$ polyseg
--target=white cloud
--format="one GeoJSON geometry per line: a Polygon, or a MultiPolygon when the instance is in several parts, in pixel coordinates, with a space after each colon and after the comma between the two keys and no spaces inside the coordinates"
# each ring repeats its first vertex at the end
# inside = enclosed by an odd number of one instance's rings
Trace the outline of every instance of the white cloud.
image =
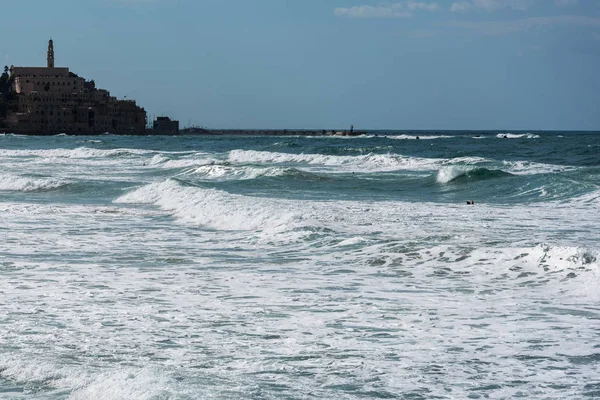
{"type": "Polygon", "coordinates": [[[413,11],[424,10],[431,11],[435,11],[439,9],[439,6],[434,2],[431,3],[409,0],[405,2],[399,2],[390,4],[373,6],[367,5],[362,5],[346,8],[341,7],[335,8],[334,13],[335,15],[340,17],[361,18],[409,18],[414,16],[413,11]]]}
{"type": "Polygon", "coordinates": [[[491,12],[501,9],[506,8],[518,11],[525,11],[530,7],[535,0],[462,0],[464,1],[453,2],[450,9],[453,12],[462,12],[475,11],[475,10],[491,12]]]}
{"type": "Polygon", "coordinates": [[[560,16],[539,17],[535,17],[505,21],[487,21],[483,22],[465,21],[454,21],[449,23],[448,26],[466,29],[487,35],[499,35],[513,33],[538,28],[560,26],[600,27],[600,18],[589,17],[573,15],[558,15],[560,16]]]}

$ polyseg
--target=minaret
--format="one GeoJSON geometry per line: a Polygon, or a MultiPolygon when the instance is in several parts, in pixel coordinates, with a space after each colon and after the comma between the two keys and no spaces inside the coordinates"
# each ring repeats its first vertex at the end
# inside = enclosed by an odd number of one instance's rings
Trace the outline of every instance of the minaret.
{"type": "Polygon", "coordinates": [[[53,40],[49,40],[48,46],[47,59],[47,67],[50,68],[54,68],[54,55],[53,40]]]}

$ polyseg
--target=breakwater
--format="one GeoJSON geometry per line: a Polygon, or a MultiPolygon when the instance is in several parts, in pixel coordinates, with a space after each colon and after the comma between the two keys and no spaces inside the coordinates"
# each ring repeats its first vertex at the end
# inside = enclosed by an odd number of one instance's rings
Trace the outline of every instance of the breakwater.
{"type": "Polygon", "coordinates": [[[180,134],[185,135],[231,135],[250,136],[254,135],[277,136],[356,136],[365,135],[366,131],[342,130],[313,130],[291,129],[216,129],[194,128],[185,128],[180,130],[180,134]]]}

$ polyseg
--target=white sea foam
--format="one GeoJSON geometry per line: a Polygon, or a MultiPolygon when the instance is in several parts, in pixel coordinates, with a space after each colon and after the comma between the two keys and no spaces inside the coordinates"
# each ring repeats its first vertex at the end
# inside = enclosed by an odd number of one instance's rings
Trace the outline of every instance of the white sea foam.
{"type": "Polygon", "coordinates": [[[50,190],[57,189],[65,186],[71,183],[71,182],[65,180],[53,178],[43,178],[19,176],[0,174],[0,191],[19,191],[26,192],[50,190]]]}
{"type": "Polygon", "coordinates": [[[20,359],[15,357],[0,356],[0,378],[9,379],[14,382],[23,382],[36,391],[37,387],[51,387],[53,392],[67,394],[69,399],[104,399],[109,400],[116,399],[154,399],[185,394],[179,384],[158,368],[128,367],[104,372],[78,368],[73,366],[61,365],[54,362],[42,359],[34,360],[37,355],[32,355],[30,359],[20,359]]]}
{"type": "Polygon", "coordinates": [[[72,149],[39,149],[34,150],[30,149],[25,150],[21,149],[0,149],[0,156],[11,157],[32,157],[55,158],[89,158],[112,157],[123,156],[142,155],[150,152],[146,150],[136,149],[99,149],[84,147],[79,147],[72,149]]]}
{"type": "Polygon", "coordinates": [[[452,181],[459,177],[469,173],[469,172],[474,170],[478,167],[466,165],[457,165],[453,166],[449,166],[441,168],[438,172],[435,180],[439,183],[447,183],[452,181]]]}
{"type": "Polygon", "coordinates": [[[213,189],[206,189],[190,186],[183,186],[175,180],[168,180],[163,182],[150,184],[139,188],[116,199],[114,203],[128,203],[155,204],[173,213],[181,222],[194,224],[214,229],[237,230],[265,230],[289,227],[290,222],[303,218],[292,207],[282,202],[270,201],[266,199],[256,199],[252,197],[233,195],[213,189]],[[277,213],[273,213],[273,207],[278,207],[277,213]]]}
{"type": "Polygon", "coordinates": [[[234,163],[252,163],[303,164],[306,166],[327,168],[341,171],[345,172],[357,170],[376,171],[413,170],[428,170],[435,169],[445,160],[413,157],[407,157],[399,155],[377,154],[370,154],[354,156],[342,156],[315,154],[295,154],[247,150],[234,150],[229,153],[228,161],[234,163]]]}
{"type": "Polygon", "coordinates": [[[508,169],[511,173],[521,175],[541,174],[552,173],[556,173],[576,170],[577,168],[573,166],[551,165],[553,164],[540,163],[528,161],[503,161],[504,167],[508,169]]]}
{"type": "Polygon", "coordinates": [[[487,159],[482,157],[470,156],[466,156],[462,157],[457,157],[449,159],[440,159],[440,163],[451,164],[465,164],[469,165],[487,163],[493,162],[493,160],[487,159]]]}
{"type": "Polygon", "coordinates": [[[261,177],[267,177],[282,176],[292,171],[288,168],[276,167],[267,167],[235,166],[214,164],[216,165],[204,165],[197,168],[192,173],[207,179],[215,179],[226,180],[230,179],[239,180],[244,180],[255,179],[261,177]]]}
{"type": "Polygon", "coordinates": [[[541,137],[537,134],[529,133],[518,134],[510,133],[500,133],[495,136],[498,138],[502,138],[515,139],[519,138],[536,139],[541,137]]]}
{"type": "Polygon", "coordinates": [[[399,135],[390,135],[385,137],[389,139],[402,140],[410,140],[421,139],[425,140],[440,139],[444,139],[453,138],[456,136],[446,135],[412,135],[403,134],[399,135]]]}
{"type": "Polygon", "coordinates": [[[201,166],[209,166],[223,161],[218,159],[201,153],[197,153],[174,159],[164,153],[154,155],[148,164],[152,166],[157,166],[164,169],[179,169],[196,167],[201,166]]]}
{"type": "Polygon", "coordinates": [[[164,163],[169,161],[171,160],[167,157],[161,154],[155,154],[151,159],[149,163],[149,165],[155,165],[164,163]]]}
{"type": "MultiPolygon", "coordinates": [[[[569,385],[589,379],[596,371],[581,367],[572,370],[569,358],[593,354],[598,313],[593,306],[598,300],[598,248],[550,244],[559,241],[598,243],[597,223],[557,238],[565,221],[578,220],[583,210],[576,207],[461,205],[422,203],[354,201],[327,202],[257,198],[183,185],[172,179],[143,186],[120,197],[118,207],[55,205],[0,205],[7,228],[0,261],[0,301],[5,311],[0,317],[0,330],[5,348],[19,348],[14,355],[0,355],[0,379],[9,379],[15,386],[46,387],[45,391],[66,391],[73,399],[186,397],[242,398],[255,389],[272,396],[333,398],[341,393],[335,388],[353,381],[362,392],[398,394],[423,391],[444,398],[445,389],[422,380],[438,377],[444,386],[452,385],[455,397],[466,398],[475,388],[513,380],[516,368],[520,375],[536,376],[517,386],[483,390],[499,397],[513,397],[520,391],[531,392],[550,382],[569,385]],[[257,230],[272,236],[299,228],[312,230],[319,238],[305,236],[284,246],[255,237],[257,230]],[[163,212],[201,226],[212,225],[214,232],[174,225],[138,203],[159,205],[163,212]],[[531,361],[532,357],[552,358],[550,366],[577,373],[556,375],[541,361],[531,361]],[[485,377],[472,382],[473,353],[485,362],[476,365],[485,377]],[[315,384],[314,375],[322,376],[325,382],[315,384]],[[279,385],[276,393],[269,389],[274,381],[279,385]],[[35,222],[36,230],[21,229],[35,222]]],[[[566,391],[548,389],[545,397],[560,398],[566,391]]]]}

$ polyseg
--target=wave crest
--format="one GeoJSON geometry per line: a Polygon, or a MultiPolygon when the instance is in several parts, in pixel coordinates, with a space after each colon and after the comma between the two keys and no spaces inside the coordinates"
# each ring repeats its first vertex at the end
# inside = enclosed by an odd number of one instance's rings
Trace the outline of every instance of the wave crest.
{"type": "Polygon", "coordinates": [[[154,204],[172,213],[180,222],[222,230],[254,230],[285,229],[292,223],[303,218],[290,204],[287,208],[285,203],[271,200],[231,194],[215,189],[209,189],[193,186],[185,186],[172,178],[168,180],[143,186],[116,199],[114,203],[147,204],[154,204]]]}
{"type": "Polygon", "coordinates": [[[498,138],[502,138],[515,139],[519,138],[536,139],[541,137],[537,134],[529,133],[518,134],[510,133],[500,133],[495,136],[498,138]]]}
{"type": "Polygon", "coordinates": [[[412,135],[402,134],[400,135],[396,135],[386,136],[387,139],[404,140],[409,140],[422,139],[426,140],[441,139],[453,138],[456,136],[444,135],[412,135]]]}
{"type": "Polygon", "coordinates": [[[363,171],[426,170],[435,170],[445,161],[440,159],[422,158],[388,154],[369,154],[354,156],[349,156],[318,154],[296,154],[249,150],[234,150],[229,153],[228,161],[233,163],[262,164],[303,164],[314,167],[333,168],[343,171],[353,171],[359,169],[363,171]]]}
{"type": "Polygon", "coordinates": [[[72,182],[54,178],[40,178],[6,175],[0,175],[0,191],[34,192],[35,191],[46,191],[58,189],[68,185],[72,182]]]}
{"type": "Polygon", "coordinates": [[[478,167],[471,165],[455,165],[441,168],[438,172],[436,177],[436,181],[443,184],[451,182],[459,179],[482,180],[506,176],[511,176],[512,174],[499,170],[492,170],[482,167],[478,167]]]}
{"type": "Polygon", "coordinates": [[[32,157],[55,158],[92,158],[113,157],[117,157],[146,154],[151,151],[139,149],[129,149],[125,148],[111,149],[100,149],[85,147],[79,147],[72,149],[59,148],[57,149],[44,149],[26,150],[4,149],[0,150],[0,155],[10,157],[32,157]]]}
{"type": "Polygon", "coordinates": [[[264,177],[273,177],[311,175],[313,175],[308,173],[300,171],[294,168],[272,167],[262,168],[247,166],[236,166],[217,164],[213,164],[209,165],[204,165],[197,168],[192,173],[206,179],[237,180],[249,180],[264,177]]]}

